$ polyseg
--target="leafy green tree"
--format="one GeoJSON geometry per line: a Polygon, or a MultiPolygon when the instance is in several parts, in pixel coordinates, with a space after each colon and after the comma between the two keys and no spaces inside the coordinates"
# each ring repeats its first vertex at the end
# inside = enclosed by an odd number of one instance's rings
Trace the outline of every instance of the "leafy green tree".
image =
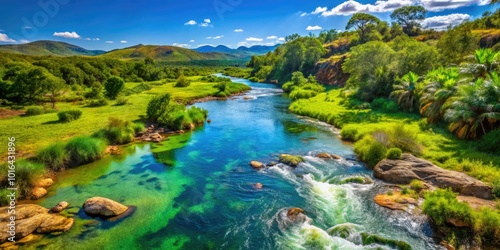
{"type": "Polygon", "coordinates": [[[435,123],[441,121],[444,114],[443,106],[448,100],[451,97],[457,92],[460,75],[458,68],[445,68],[441,67],[427,73],[425,81],[428,82],[423,89],[420,100],[420,113],[425,117],[429,123],[435,123]]]}
{"type": "Polygon", "coordinates": [[[399,71],[398,75],[400,76],[405,74],[411,71],[419,75],[423,75],[430,70],[434,68],[438,65],[439,54],[436,48],[423,42],[419,42],[413,38],[404,35],[395,38],[389,45],[398,53],[397,59],[399,66],[399,71]]]}
{"type": "Polygon", "coordinates": [[[182,73],[177,80],[176,85],[175,83],[175,87],[188,87],[191,83],[182,73]]]}
{"type": "Polygon", "coordinates": [[[405,75],[400,79],[400,83],[393,85],[393,92],[391,93],[391,97],[396,98],[398,105],[402,110],[412,112],[415,110],[418,105],[417,84],[419,80],[419,76],[414,73],[410,71],[409,73],[405,75]]]}
{"type": "Polygon", "coordinates": [[[417,5],[415,6],[406,6],[396,9],[390,16],[393,20],[400,24],[404,31],[407,35],[412,36],[418,35],[418,32],[421,27],[420,21],[424,19],[427,13],[427,10],[423,6],[417,5]]]}
{"type": "Polygon", "coordinates": [[[104,87],[106,91],[106,96],[109,98],[113,100],[116,99],[116,98],[124,88],[125,86],[124,80],[122,78],[115,76],[114,76],[107,79],[104,85],[104,87]]]}
{"type": "Polygon", "coordinates": [[[449,127],[450,131],[456,134],[459,138],[468,139],[475,139],[500,126],[500,78],[497,73],[493,73],[491,78],[486,80],[480,78],[471,83],[463,85],[459,88],[458,95],[450,99],[449,103],[445,107],[446,109],[444,117],[446,121],[450,123],[449,127]]]}
{"type": "Polygon", "coordinates": [[[350,19],[347,24],[345,28],[348,30],[352,28],[355,28],[357,33],[358,33],[360,39],[360,43],[364,43],[370,40],[368,39],[370,32],[374,29],[375,25],[379,23],[380,19],[372,15],[365,13],[355,13],[350,19]]]}
{"type": "Polygon", "coordinates": [[[166,93],[167,94],[160,95],[153,97],[151,101],[148,103],[146,115],[149,120],[155,121],[166,111],[168,106],[170,102],[171,96],[170,94],[166,93]]]}
{"type": "Polygon", "coordinates": [[[477,38],[472,32],[471,25],[461,25],[449,30],[442,35],[438,42],[437,47],[445,64],[458,64],[462,62],[466,56],[471,54],[478,46],[477,38]]]}
{"type": "Polygon", "coordinates": [[[44,88],[47,93],[49,94],[52,105],[52,109],[56,107],[57,97],[58,97],[62,94],[61,92],[68,86],[63,82],[65,81],[61,79],[52,75],[53,74],[48,74],[45,79],[43,85],[44,83],[44,88]]]}
{"type": "Polygon", "coordinates": [[[500,52],[495,52],[491,49],[481,49],[477,50],[473,56],[473,62],[469,63],[465,63],[463,69],[462,67],[462,72],[472,76],[473,79],[475,80],[479,78],[485,79],[488,77],[492,77],[493,72],[498,71],[499,58],[500,52]]]}
{"type": "Polygon", "coordinates": [[[11,88],[11,92],[14,96],[14,99],[19,102],[24,102],[28,103],[37,101],[47,90],[48,82],[54,79],[52,75],[45,69],[40,67],[33,67],[25,70],[18,74],[15,79],[14,83],[11,88]]]}

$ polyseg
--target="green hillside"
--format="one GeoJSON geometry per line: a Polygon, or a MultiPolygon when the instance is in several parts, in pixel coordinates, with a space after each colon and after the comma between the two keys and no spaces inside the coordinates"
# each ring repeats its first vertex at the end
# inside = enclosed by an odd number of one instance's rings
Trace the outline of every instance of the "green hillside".
{"type": "Polygon", "coordinates": [[[201,53],[193,50],[172,46],[141,45],[137,45],[132,47],[121,49],[111,51],[100,56],[103,57],[117,59],[143,59],[149,57],[161,61],[188,61],[211,60],[231,60],[240,59],[236,56],[223,53],[201,53]]]}
{"type": "Polygon", "coordinates": [[[52,41],[36,41],[29,43],[25,44],[7,45],[0,45],[0,52],[20,54],[39,56],[45,56],[49,55],[60,56],[76,56],[80,55],[85,56],[93,56],[105,53],[105,51],[99,50],[88,50],[78,46],[62,42],[52,41]]]}

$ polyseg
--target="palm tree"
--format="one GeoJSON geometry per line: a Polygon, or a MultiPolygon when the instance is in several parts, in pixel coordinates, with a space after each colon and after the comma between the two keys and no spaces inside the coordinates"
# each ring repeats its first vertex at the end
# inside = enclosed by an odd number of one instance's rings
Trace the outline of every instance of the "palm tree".
{"type": "Polygon", "coordinates": [[[445,120],[450,122],[449,130],[454,133],[460,138],[474,139],[496,128],[500,127],[500,78],[497,73],[492,73],[491,79],[479,79],[472,83],[461,86],[457,96],[452,98],[446,105],[445,120]]]}
{"type": "Polygon", "coordinates": [[[462,67],[462,72],[468,75],[472,76],[474,81],[480,78],[485,79],[492,76],[492,72],[494,72],[498,64],[498,56],[500,52],[495,52],[491,49],[482,49],[476,50],[475,54],[469,57],[473,58],[473,62],[469,63],[465,63],[463,69],[462,67]]]}
{"type": "Polygon", "coordinates": [[[419,76],[414,73],[410,71],[410,72],[405,75],[400,79],[400,83],[393,85],[393,90],[390,97],[397,99],[398,106],[405,111],[413,112],[415,107],[417,106],[418,99],[417,96],[417,84],[419,80],[419,76]]]}
{"type": "Polygon", "coordinates": [[[449,98],[455,94],[457,90],[458,80],[460,75],[458,68],[438,68],[438,69],[431,71],[427,74],[426,79],[428,81],[427,85],[423,88],[422,95],[420,99],[420,113],[427,118],[428,123],[435,123],[440,121],[444,114],[443,106],[449,98]]]}

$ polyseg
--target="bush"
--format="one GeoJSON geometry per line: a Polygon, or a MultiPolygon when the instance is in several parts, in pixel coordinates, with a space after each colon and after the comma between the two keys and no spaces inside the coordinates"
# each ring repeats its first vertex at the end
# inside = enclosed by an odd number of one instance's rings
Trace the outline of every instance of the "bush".
{"type": "Polygon", "coordinates": [[[188,109],[188,114],[191,119],[193,123],[198,124],[203,124],[206,119],[208,115],[208,111],[204,109],[194,106],[193,106],[188,109]]]}
{"type": "Polygon", "coordinates": [[[184,76],[182,74],[177,80],[176,85],[175,83],[175,87],[186,87],[190,86],[191,82],[184,76]]]}
{"type": "Polygon", "coordinates": [[[12,192],[6,189],[0,189],[0,206],[5,206],[9,204],[10,202],[10,198],[6,195],[8,195],[12,192]]]}
{"type": "Polygon", "coordinates": [[[417,192],[418,193],[424,189],[425,188],[425,184],[422,181],[418,180],[413,180],[409,185],[410,189],[411,189],[417,192]]]}
{"type": "Polygon", "coordinates": [[[98,107],[107,106],[109,104],[107,100],[104,98],[98,98],[100,99],[95,99],[90,101],[87,105],[87,107],[98,107]]]}
{"type": "Polygon", "coordinates": [[[124,97],[119,97],[116,101],[115,105],[120,106],[126,105],[128,103],[128,99],[124,97]]]}
{"type": "Polygon", "coordinates": [[[417,139],[417,132],[412,130],[410,127],[398,125],[393,126],[393,127],[386,131],[389,137],[389,141],[390,147],[396,147],[406,152],[409,152],[415,155],[421,154],[422,149],[417,139]]]}
{"type": "Polygon", "coordinates": [[[293,100],[304,99],[308,99],[314,97],[318,94],[316,91],[312,90],[308,90],[301,88],[295,88],[290,94],[290,98],[293,100]]]}
{"type": "Polygon", "coordinates": [[[255,77],[252,77],[248,78],[249,81],[254,82],[259,82],[259,79],[258,78],[254,76],[255,77]]]}
{"type": "Polygon", "coordinates": [[[500,180],[497,180],[493,182],[493,187],[492,192],[495,197],[499,199],[500,199],[500,180]]]}
{"type": "Polygon", "coordinates": [[[135,132],[136,133],[141,132],[145,130],[145,124],[140,122],[136,123],[133,123],[133,128],[135,132]]]}
{"type": "Polygon", "coordinates": [[[373,167],[386,157],[387,149],[383,144],[373,139],[373,137],[369,135],[364,137],[364,138],[356,143],[354,147],[355,152],[362,161],[368,164],[368,166],[373,167]]]}
{"type": "Polygon", "coordinates": [[[89,163],[101,158],[105,154],[106,144],[101,139],[84,136],[71,139],[65,147],[68,153],[69,163],[70,166],[79,166],[84,164],[89,163]]]}
{"type": "Polygon", "coordinates": [[[31,194],[31,189],[33,188],[32,183],[38,178],[44,174],[45,168],[43,164],[35,163],[29,161],[23,160],[19,160],[21,161],[17,161],[16,168],[16,186],[18,190],[19,198],[23,197],[24,198],[29,198],[31,194]]]}
{"type": "Polygon", "coordinates": [[[134,139],[136,131],[136,124],[116,118],[110,116],[108,126],[105,128],[100,130],[94,134],[94,137],[106,139],[109,144],[117,145],[121,145],[126,144],[130,142],[134,139]]]}
{"type": "Polygon", "coordinates": [[[70,122],[76,120],[80,118],[82,114],[82,111],[80,110],[68,110],[66,111],[62,111],[58,112],[59,121],[62,122],[70,122]]]}
{"type": "Polygon", "coordinates": [[[40,115],[45,113],[45,110],[41,107],[31,107],[29,108],[28,108],[25,114],[25,116],[33,116],[40,115]]]}
{"type": "Polygon", "coordinates": [[[169,104],[171,98],[170,94],[166,93],[166,94],[156,96],[148,103],[146,115],[149,120],[155,121],[165,112],[169,104]]]}
{"type": "Polygon", "coordinates": [[[443,225],[450,219],[457,219],[469,224],[472,222],[472,209],[465,203],[459,202],[456,198],[457,195],[450,189],[437,189],[436,191],[429,193],[425,195],[425,200],[423,204],[423,209],[424,213],[430,216],[434,221],[438,225],[443,225]]]}
{"type": "Polygon", "coordinates": [[[482,151],[488,152],[493,154],[500,155],[500,129],[496,129],[491,131],[482,137],[478,144],[478,149],[482,151]]]}
{"type": "Polygon", "coordinates": [[[342,129],[340,135],[341,133],[342,140],[347,141],[355,142],[356,141],[359,139],[358,136],[358,131],[356,128],[347,126],[342,129]]]}
{"type": "Polygon", "coordinates": [[[390,148],[387,152],[386,158],[389,159],[395,160],[400,159],[402,154],[402,150],[398,148],[390,148]]]}
{"type": "Polygon", "coordinates": [[[218,89],[220,93],[221,92],[225,92],[227,88],[228,83],[224,81],[225,82],[220,82],[215,85],[214,84],[214,88],[218,89]]]}
{"type": "Polygon", "coordinates": [[[44,164],[49,168],[54,171],[58,171],[64,168],[68,160],[68,155],[65,149],[65,148],[64,144],[60,143],[55,143],[39,151],[36,156],[36,161],[37,161],[44,164]]]}
{"type": "Polygon", "coordinates": [[[500,236],[500,214],[499,212],[487,207],[483,207],[478,211],[473,213],[473,218],[474,222],[473,227],[474,231],[479,235],[482,236],[484,242],[487,243],[499,244],[500,236]]]}
{"type": "Polygon", "coordinates": [[[113,77],[108,78],[105,83],[104,86],[106,93],[105,93],[108,98],[112,99],[112,100],[116,98],[124,88],[125,87],[125,83],[123,79],[119,77],[115,76],[111,76],[113,77]]]}

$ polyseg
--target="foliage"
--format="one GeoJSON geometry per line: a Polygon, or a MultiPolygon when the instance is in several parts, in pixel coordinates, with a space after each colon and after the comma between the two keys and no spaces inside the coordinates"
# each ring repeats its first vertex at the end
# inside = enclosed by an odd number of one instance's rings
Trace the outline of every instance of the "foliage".
{"type": "Polygon", "coordinates": [[[82,136],[80,137],[76,137],[72,139],[66,144],[65,148],[68,154],[68,165],[73,167],[78,166],[89,163],[101,158],[105,152],[106,145],[104,141],[100,139],[86,136],[82,136]]]}
{"type": "Polygon", "coordinates": [[[125,86],[124,80],[123,79],[119,77],[114,76],[109,78],[108,78],[104,84],[104,87],[106,91],[105,93],[108,98],[113,100],[116,99],[116,98],[124,88],[125,86]]]}
{"type": "Polygon", "coordinates": [[[409,185],[410,189],[411,189],[418,193],[424,189],[425,188],[425,184],[421,181],[419,180],[414,180],[412,181],[411,181],[409,185]]]}
{"type": "Polygon", "coordinates": [[[147,110],[147,115],[148,119],[155,121],[162,125],[174,130],[194,129],[195,125],[203,124],[205,119],[207,118],[208,112],[205,110],[194,106],[187,109],[185,105],[176,103],[170,101],[170,94],[163,94],[165,95],[158,96],[154,98],[149,102],[147,110]]]}
{"type": "Polygon", "coordinates": [[[345,28],[347,30],[348,30],[352,28],[356,28],[356,31],[360,39],[360,43],[364,43],[369,41],[369,35],[372,30],[374,30],[376,24],[380,23],[380,19],[372,15],[365,13],[355,13],[350,19],[347,24],[345,28]]]}
{"type": "Polygon", "coordinates": [[[346,141],[350,141],[353,142],[357,141],[359,136],[358,131],[356,128],[350,126],[346,126],[341,130],[341,134],[342,140],[346,141]]]}
{"type": "Polygon", "coordinates": [[[171,95],[167,93],[165,94],[156,96],[148,103],[146,115],[149,120],[155,121],[165,112],[169,104],[171,96],[171,95]]]}
{"type": "Polygon", "coordinates": [[[355,143],[354,150],[357,156],[364,162],[368,164],[368,166],[373,167],[386,157],[387,151],[387,147],[383,144],[377,141],[371,136],[366,136],[362,139],[355,143]]]}
{"type": "Polygon", "coordinates": [[[30,198],[31,193],[31,189],[33,188],[32,184],[35,180],[43,175],[45,171],[44,165],[25,160],[21,160],[16,162],[16,183],[18,198],[30,198]]]}
{"type": "Polygon", "coordinates": [[[442,67],[428,72],[425,78],[426,85],[423,88],[421,92],[420,103],[420,113],[427,118],[427,123],[435,123],[442,120],[445,110],[443,106],[448,100],[451,97],[455,94],[458,88],[459,73],[458,68],[451,67],[447,68],[442,67]]]}
{"type": "Polygon", "coordinates": [[[80,110],[65,110],[67,111],[62,111],[58,112],[59,121],[62,122],[70,122],[76,120],[80,118],[82,114],[82,111],[80,110]]]}
{"type": "Polygon", "coordinates": [[[487,152],[498,155],[500,155],[500,129],[496,129],[489,132],[481,138],[481,139],[478,144],[478,149],[487,152]]]}
{"type": "Polygon", "coordinates": [[[395,160],[400,159],[402,154],[402,150],[398,148],[390,148],[387,152],[386,158],[389,159],[395,160]]]}
{"type": "Polygon", "coordinates": [[[42,163],[51,170],[58,171],[64,169],[67,163],[68,159],[68,155],[65,149],[65,145],[62,143],[55,143],[39,151],[36,156],[36,161],[42,163]]]}
{"type": "Polygon", "coordinates": [[[466,204],[458,201],[456,198],[457,195],[449,189],[439,189],[435,191],[425,195],[425,200],[423,206],[423,211],[432,218],[437,225],[444,225],[448,219],[452,219],[452,218],[461,220],[467,223],[471,223],[472,217],[472,211],[470,207],[466,204]]]}
{"type": "Polygon", "coordinates": [[[381,236],[369,234],[365,232],[363,232],[359,235],[361,235],[362,244],[364,245],[368,245],[377,244],[388,246],[399,250],[410,250],[413,248],[409,244],[403,241],[388,239],[381,237],[381,236]]]}
{"type": "Polygon", "coordinates": [[[175,86],[176,87],[188,87],[191,83],[182,73],[177,80],[175,86]]]}
{"type": "Polygon", "coordinates": [[[126,105],[128,102],[128,98],[124,97],[118,97],[116,100],[115,105],[119,106],[126,105]]]}
{"type": "Polygon", "coordinates": [[[91,100],[92,101],[88,102],[87,107],[99,107],[106,106],[110,103],[103,97],[100,98],[91,100]]]}
{"type": "Polygon", "coordinates": [[[421,27],[420,21],[424,19],[428,11],[422,6],[418,5],[414,5],[412,6],[406,6],[396,9],[390,16],[393,20],[400,24],[403,30],[407,35],[412,36],[417,35],[420,27],[421,27]]]}
{"type": "Polygon", "coordinates": [[[393,85],[393,91],[391,94],[391,96],[397,99],[398,106],[404,111],[408,112],[412,112],[417,108],[418,104],[417,87],[417,83],[419,80],[419,76],[414,73],[410,71],[409,73],[405,75],[400,79],[399,84],[393,85]]]}
{"type": "Polygon", "coordinates": [[[41,115],[45,113],[45,112],[44,108],[40,107],[31,107],[29,108],[28,108],[24,116],[32,116],[41,115]]]}
{"type": "Polygon", "coordinates": [[[451,29],[444,33],[438,42],[437,47],[442,57],[443,62],[447,64],[458,64],[463,61],[464,57],[468,55],[474,51],[477,47],[477,38],[472,34],[472,30],[470,25],[461,25],[451,29]]]}
{"type": "Polygon", "coordinates": [[[96,137],[106,139],[109,144],[116,145],[121,145],[126,144],[132,141],[134,137],[136,132],[135,125],[131,122],[122,120],[114,117],[109,118],[108,126],[105,128],[100,130],[93,135],[96,137]]]}

